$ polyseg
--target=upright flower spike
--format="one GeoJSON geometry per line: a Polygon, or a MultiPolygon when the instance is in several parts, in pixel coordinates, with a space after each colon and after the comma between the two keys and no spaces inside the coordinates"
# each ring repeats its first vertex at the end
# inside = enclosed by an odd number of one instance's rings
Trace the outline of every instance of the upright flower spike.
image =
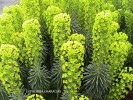
{"type": "Polygon", "coordinates": [[[21,6],[16,4],[17,5],[13,5],[8,7],[4,7],[3,9],[3,13],[6,13],[12,16],[13,23],[14,29],[15,27],[15,32],[21,32],[22,30],[23,16],[23,14],[21,6]]]}
{"type": "Polygon", "coordinates": [[[22,48],[23,40],[22,42],[23,38],[23,37],[21,33],[18,33],[22,31],[22,24],[23,20],[22,16],[23,18],[22,14],[23,15],[21,11],[22,10],[20,6],[16,4],[16,5],[11,6],[7,7],[4,7],[3,12],[3,13],[0,17],[0,46],[3,42],[3,44],[10,44],[15,45],[18,49],[19,47],[20,53],[20,55],[22,51],[20,49],[22,48]]]}
{"type": "Polygon", "coordinates": [[[15,34],[14,32],[10,38],[11,42],[11,44],[12,44],[17,47],[20,51],[19,56],[20,54],[19,59],[19,60],[23,62],[23,60],[24,60],[22,55],[25,53],[23,49],[24,43],[23,33],[21,32],[22,33],[17,32],[15,34]]]}
{"type": "Polygon", "coordinates": [[[13,18],[10,14],[4,13],[1,15],[0,16],[0,46],[3,42],[3,44],[10,43],[11,43],[10,37],[11,37],[14,32],[15,34],[15,28],[13,24],[13,18]]]}
{"type": "Polygon", "coordinates": [[[25,53],[25,54],[22,55],[24,56],[26,60],[26,64],[31,65],[35,64],[33,63],[40,61],[38,60],[42,58],[42,44],[41,39],[42,37],[40,33],[40,25],[38,21],[39,20],[33,19],[29,19],[31,20],[27,20],[23,23],[22,28],[23,26],[23,36],[25,43],[24,41],[25,47],[23,49],[25,53]]]}
{"type": "Polygon", "coordinates": [[[20,71],[19,67],[17,61],[17,60],[19,56],[19,51],[15,46],[6,44],[2,44],[0,48],[0,59],[1,57],[0,66],[0,79],[3,85],[9,94],[12,93],[16,95],[20,93],[21,93],[21,83],[22,85],[21,81],[20,74],[19,75],[20,71]]]}
{"type": "MultiPolygon", "coordinates": [[[[128,41],[128,36],[124,33],[120,32],[118,33],[117,31],[119,27],[118,23],[117,23],[113,21],[117,21],[117,18],[114,13],[107,11],[108,12],[103,11],[105,12],[101,12],[96,16],[95,21],[93,28],[93,36],[92,34],[93,41],[92,39],[93,45],[93,49],[94,47],[93,54],[93,63],[96,63],[98,67],[99,66],[103,64],[107,64],[109,69],[111,73],[110,73],[111,75],[109,76],[113,77],[110,79],[113,80],[112,84],[113,84],[111,89],[109,93],[109,96],[110,100],[120,100],[117,98],[124,98],[122,97],[121,96],[122,93],[121,93],[116,96],[115,89],[121,88],[120,87],[121,84],[126,84],[126,82],[121,83],[123,79],[121,79],[125,77],[125,76],[120,78],[119,76],[122,75],[116,72],[121,72],[122,69],[125,61],[128,55],[130,48],[131,50],[131,45],[128,41]],[[120,85],[119,83],[120,81],[120,85]]],[[[128,73],[125,75],[129,76],[128,73]]],[[[131,75],[130,79],[132,77],[131,75]]],[[[122,87],[125,88],[127,87],[122,87]]],[[[128,76],[127,78],[129,78],[128,76]]],[[[132,82],[131,80],[130,82],[132,82]]]]}
{"type": "Polygon", "coordinates": [[[109,49],[111,54],[110,55],[109,60],[110,64],[109,62],[111,69],[112,75],[114,75],[114,77],[118,74],[115,74],[119,71],[121,71],[125,61],[126,61],[126,59],[128,55],[130,48],[131,50],[131,45],[128,41],[128,36],[124,33],[120,32],[119,34],[117,33],[114,34],[113,39],[114,37],[114,42],[110,45],[109,49]]]}
{"type": "Polygon", "coordinates": [[[79,4],[78,15],[78,20],[82,28],[84,29],[85,25],[84,26],[85,22],[85,16],[84,18],[85,14],[85,9],[84,8],[86,4],[88,1],[89,0],[79,0],[79,4]]]}
{"type": "Polygon", "coordinates": [[[127,42],[127,38],[126,34],[122,33],[117,34],[119,33],[117,31],[119,27],[118,23],[114,22],[115,20],[116,22],[117,16],[115,19],[115,15],[114,12],[106,11],[102,11],[96,15],[95,22],[93,28],[92,40],[93,46],[93,57],[92,55],[93,62],[92,62],[93,64],[86,67],[84,75],[86,75],[85,76],[83,80],[83,89],[84,87],[87,94],[88,94],[90,98],[96,99],[101,98],[101,99],[106,98],[105,93],[109,91],[109,88],[112,81],[114,77],[112,76],[118,76],[116,72],[121,69],[127,56],[128,52],[130,49],[130,43],[127,42]],[[127,47],[125,47],[125,44],[127,44],[127,47]],[[120,52],[122,49],[123,47],[123,51],[121,52],[120,52]],[[121,59],[122,57],[122,61],[121,59]],[[103,76],[104,74],[104,78],[103,76]],[[95,89],[96,87],[96,91],[95,89]],[[117,53],[118,52],[120,53],[117,53]],[[98,80],[95,80],[96,79],[98,80]]]}
{"type": "Polygon", "coordinates": [[[84,17],[85,21],[84,27],[86,32],[86,34],[91,34],[92,32],[93,25],[95,21],[95,17],[97,14],[98,13],[102,11],[103,10],[104,0],[87,0],[84,7],[85,15],[84,17]]]}
{"type": "Polygon", "coordinates": [[[53,5],[54,1],[55,0],[42,0],[38,1],[40,2],[41,11],[42,13],[47,10],[48,7],[52,5],[53,5]]]}
{"type": "Polygon", "coordinates": [[[132,36],[133,30],[133,14],[130,10],[126,10],[124,13],[125,17],[125,23],[126,29],[125,30],[129,38],[128,40],[132,43],[133,43],[133,39],[132,41],[133,35],[132,36]]]}
{"type": "Polygon", "coordinates": [[[62,66],[62,76],[64,87],[64,92],[68,94],[69,99],[70,99],[75,96],[77,96],[77,93],[81,85],[81,80],[83,76],[83,74],[82,74],[84,69],[83,68],[82,66],[85,64],[83,63],[84,57],[84,53],[85,49],[83,45],[80,43],[76,41],[69,41],[65,43],[64,43],[61,48],[61,54],[60,59],[62,66]]]}
{"type": "Polygon", "coordinates": [[[71,20],[69,15],[65,13],[61,13],[57,15],[56,15],[53,20],[53,28],[51,36],[53,40],[54,49],[54,53],[55,57],[59,57],[60,53],[60,49],[62,45],[67,39],[70,34],[70,22],[71,20]]]}
{"type": "Polygon", "coordinates": [[[52,32],[51,34],[53,27],[52,22],[55,15],[59,14],[60,12],[61,14],[61,9],[59,7],[55,6],[52,6],[52,5],[48,7],[46,11],[43,12],[43,16],[45,21],[46,21],[46,23],[48,30],[48,34],[50,34],[51,36],[52,32]]]}
{"type": "Polygon", "coordinates": [[[20,0],[20,4],[22,7],[24,15],[24,20],[26,20],[33,19],[33,18],[38,20],[39,22],[40,20],[40,7],[39,0],[29,0],[31,1],[27,0],[20,0]]]}
{"type": "Polygon", "coordinates": [[[109,47],[112,41],[113,41],[112,39],[112,35],[117,32],[118,27],[119,27],[117,23],[113,22],[113,20],[112,15],[110,11],[103,11],[101,12],[96,15],[95,22],[93,27],[93,31],[91,32],[93,32],[92,36],[93,50],[94,48],[93,53],[92,60],[93,58],[93,63],[96,63],[98,65],[106,64],[108,63],[109,51],[109,47]]]}

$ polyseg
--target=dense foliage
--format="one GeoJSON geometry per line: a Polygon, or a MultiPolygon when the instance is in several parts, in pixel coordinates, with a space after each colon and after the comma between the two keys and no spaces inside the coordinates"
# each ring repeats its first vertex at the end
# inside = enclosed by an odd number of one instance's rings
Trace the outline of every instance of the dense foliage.
{"type": "Polygon", "coordinates": [[[120,100],[124,98],[133,91],[133,21],[133,5],[132,0],[20,0],[20,4],[15,4],[11,6],[3,8],[3,12],[0,16],[0,100],[120,100]]]}

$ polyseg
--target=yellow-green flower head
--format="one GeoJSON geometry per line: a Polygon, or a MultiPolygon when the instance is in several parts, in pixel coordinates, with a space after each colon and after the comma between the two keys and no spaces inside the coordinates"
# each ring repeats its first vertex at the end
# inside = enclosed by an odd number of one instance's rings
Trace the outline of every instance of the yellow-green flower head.
{"type": "Polygon", "coordinates": [[[31,94],[33,95],[28,96],[26,100],[45,100],[41,95],[35,94],[31,94]]]}

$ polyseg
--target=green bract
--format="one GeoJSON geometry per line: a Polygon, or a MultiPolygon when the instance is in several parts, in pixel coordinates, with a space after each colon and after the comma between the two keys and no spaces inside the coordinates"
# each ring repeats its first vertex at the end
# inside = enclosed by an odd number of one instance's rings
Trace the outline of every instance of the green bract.
{"type": "Polygon", "coordinates": [[[76,33],[74,34],[73,34],[70,36],[68,38],[69,41],[76,41],[82,44],[83,45],[85,45],[85,39],[84,35],[76,33]]]}
{"type": "Polygon", "coordinates": [[[85,64],[83,64],[84,58],[84,50],[85,50],[83,45],[76,41],[69,41],[65,43],[64,43],[61,48],[61,52],[60,61],[61,61],[63,74],[62,75],[64,87],[64,92],[68,93],[68,97],[71,99],[72,97],[77,95],[77,89],[78,91],[81,85],[81,80],[83,76],[82,74],[84,69],[83,68],[82,66],[85,64]]]}
{"type": "Polygon", "coordinates": [[[20,74],[19,76],[20,71],[17,61],[17,60],[19,56],[19,51],[15,46],[7,44],[2,44],[0,48],[0,60],[1,58],[0,65],[0,70],[1,76],[0,74],[0,79],[5,88],[9,94],[14,93],[12,94],[17,94],[21,93],[21,89],[20,89],[22,82],[21,84],[20,74]]]}
{"type": "Polygon", "coordinates": [[[89,98],[83,95],[81,95],[79,99],[80,100],[89,100],[89,98]]]}

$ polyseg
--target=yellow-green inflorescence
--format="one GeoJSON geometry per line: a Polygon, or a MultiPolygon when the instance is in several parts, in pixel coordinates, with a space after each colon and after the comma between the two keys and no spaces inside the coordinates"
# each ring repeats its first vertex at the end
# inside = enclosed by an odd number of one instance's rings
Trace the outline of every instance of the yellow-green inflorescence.
{"type": "Polygon", "coordinates": [[[67,39],[70,34],[70,22],[71,20],[69,15],[65,13],[61,13],[59,14],[58,14],[54,17],[53,22],[53,28],[51,36],[53,40],[54,49],[54,53],[55,57],[59,57],[60,53],[60,49],[63,43],[66,42],[67,39]]]}
{"type": "MultiPolygon", "coordinates": [[[[124,33],[120,32],[118,33],[117,31],[119,27],[118,23],[114,21],[117,21],[117,14],[115,12],[111,12],[107,10],[101,12],[96,15],[95,22],[93,28],[92,42],[93,44],[93,54],[92,59],[93,57],[93,63],[94,63],[98,66],[104,64],[108,65],[112,76],[112,84],[114,84],[110,91],[110,94],[114,97],[110,97],[114,100],[120,100],[116,98],[123,98],[120,96],[116,95],[117,94],[112,91],[113,88],[117,88],[119,85],[119,81],[115,81],[118,80],[118,76],[120,76],[119,71],[120,73],[122,69],[128,55],[130,48],[131,50],[131,45],[128,41],[128,36],[124,33]],[[117,96],[115,98],[114,94],[115,95],[117,96]]],[[[122,82],[125,84],[126,84],[126,82],[122,82]]],[[[123,79],[121,78],[120,78],[121,81],[123,79]]],[[[122,92],[118,93],[121,94],[122,94],[122,92]]],[[[132,81],[131,79],[130,83],[132,81]]],[[[121,85],[121,82],[120,83],[121,85]]]]}
{"type": "MultiPolygon", "coordinates": [[[[110,48],[111,52],[110,59],[109,58],[110,62],[111,71],[113,75],[113,80],[114,80],[112,84],[112,86],[109,93],[109,100],[119,100],[126,97],[124,96],[126,95],[130,92],[126,89],[132,90],[133,80],[133,74],[128,71],[127,69],[125,70],[126,69],[122,70],[124,69],[122,68],[127,68],[123,66],[125,61],[126,61],[126,59],[128,55],[130,48],[131,50],[131,44],[126,40],[128,39],[127,35],[123,33],[118,33],[120,34],[115,34],[114,37],[116,41],[111,44],[110,48]],[[119,72],[121,73],[118,73],[119,72]],[[119,78],[116,78],[117,77],[119,78]]],[[[133,69],[129,67],[128,69],[133,69]]]]}
{"type": "Polygon", "coordinates": [[[104,0],[84,0],[85,3],[84,8],[85,13],[84,18],[85,24],[84,22],[84,27],[87,34],[90,34],[92,31],[93,25],[95,21],[95,16],[100,12],[103,10],[104,0]]]}
{"type": "Polygon", "coordinates": [[[42,44],[41,39],[42,37],[40,33],[40,25],[37,19],[29,19],[31,20],[27,20],[23,23],[22,28],[23,26],[23,31],[22,35],[23,33],[24,43],[25,47],[23,49],[25,53],[23,53],[22,57],[26,58],[25,59],[25,63],[29,65],[33,65],[34,63],[39,61],[39,60],[42,56],[42,44]]]}
{"type": "Polygon", "coordinates": [[[73,34],[70,36],[68,38],[69,41],[76,41],[82,44],[83,45],[85,45],[85,36],[81,34],[76,33],[74,34],[73,34]]]}
{"type": "Polygon", "coordinates": [[[22,12],[24,13],[24,20],[28,20],[34,18],[38,20],[39,21],[40,21],[40,17],[41,13],[40,15],[41,10],[40,9],[40,5],[39,0],[29,0],[31,1],[27,0],[20,0],[20,4],[23,10],[22,12]]]}
{"type": "Polygon", "coordinates": [[[61,54],[60,59],[62,67],[62,76],[64,87],[64,92],[67,93],[69,98],[71,99],[72,97],[77,95],[77,92],[80,88],[81,84],[81,80],[83,76],[83,74],[82,74],[84,70],[82,66],[85,64],[83,62],[84,58],[84,54],[85,50],[84,46],[80,43],[76,41],[68,41],[62,45],[61,50],[61,54]]]}
{"type": "Polygon", "coordinates": [[[26,100],[45,100],[41,95],[37,94],[31,94],[33,95],[29,95],[26,100]]]}
{"type": "Polygon", "coordinates": [[[15,29],[15,32],[21,32],[22,30],[23,16],[23,14],[22,9],[20,5],[16,4],[17,5],[13,5],[8,7],[4,7],[3,9],[3,13],[6,13],[12,16],[12,23],[15,29]]]}
{"type": "Polygon", "coordinates": [[[112,26],[112,24],[116,23],[114,22],[113,21],[112,14],[111,12],[107,10],[108,11],[103,11],[97,14],[95,20],[95,21],[92,32],[92,38],[93,48],[94,49],[93,52],[92,60],[93,58],[93,63],[96,63],[98,65],[104,64],[108,64],[109,60],[108,62],[109,54],[109,47],[113,40],[113,34],[117,33],[118,26],[117,22],[116,24],[112,26]]]}
{"type": "Polygon", "coordinates": [[[4,14],[0,15],[0,45],[3,43],[11,43],[10,37],[11,37],[14,32],[15,34],[15,28],[13,24],[13,19],[12,15],[6,13],[2,13],[4,14]]]}
{"type": "Polygon", "coordinates": [[[133,70],[132,67],[125,67],[120,73],[120,75],[119,73],[117,80],[116,78],[114,83],[113,83],[108,96],[108,100],[119,100],[123,98],[125,98],[126,95],[133,89],[132,84],[133,86],[133,73],[132,75],[133,70]]]}
{"type": "MultiPolygon", "coordinates": [[[[52,26],[53,23],[52,23],[54,16],[60,13],[61,13],[61,9],[59,7],[51,5],[51,6],[48,7],[46,11],[44,11],[43,15],[45,22],[46,20],[46,25],[48,30],[48,34],[52,35],[50,34],[53,34],[51,32],[53,28],[53,24],[52,26]]],[[[52,37],[51,36],[51,38],[52,38],[52,37]]]]}
{"type": "Polygon", "coordinates": [[[19,66],[17,62],[17,60],[19,56],[19,51],[15,46],[7,44],[2,44],[0,48],[0,60],[1,58],[0,65],[0,79],[5,88],[9,94],[11,93],[16,94],[21,92],[21,89],[20,89],[22,82],[21,84],[20,71],[19,66]]]}
{"type": "Polygon", "coordinates": [[[76,96],[71,98],[71,100],[89,100],[89,98],[83,95],[79,96],[81,97],[76,96]]]}
{"type": "Polygon", "coordinates": [[[111,70],[114,76],[114,78],[116,74],[119,70],[120,72],[124,64],[124,62],[125,62],[128,55],[129,50],[131,49],[131,45],[128,41],[128,36],[124,33],[120,32],[119,34],[117,33],[116,32],[113,36],[114,40],[114,42],[112,42],[112,43],[109,48],[109,49],[111,52],[109,59],[111,70]]]}

